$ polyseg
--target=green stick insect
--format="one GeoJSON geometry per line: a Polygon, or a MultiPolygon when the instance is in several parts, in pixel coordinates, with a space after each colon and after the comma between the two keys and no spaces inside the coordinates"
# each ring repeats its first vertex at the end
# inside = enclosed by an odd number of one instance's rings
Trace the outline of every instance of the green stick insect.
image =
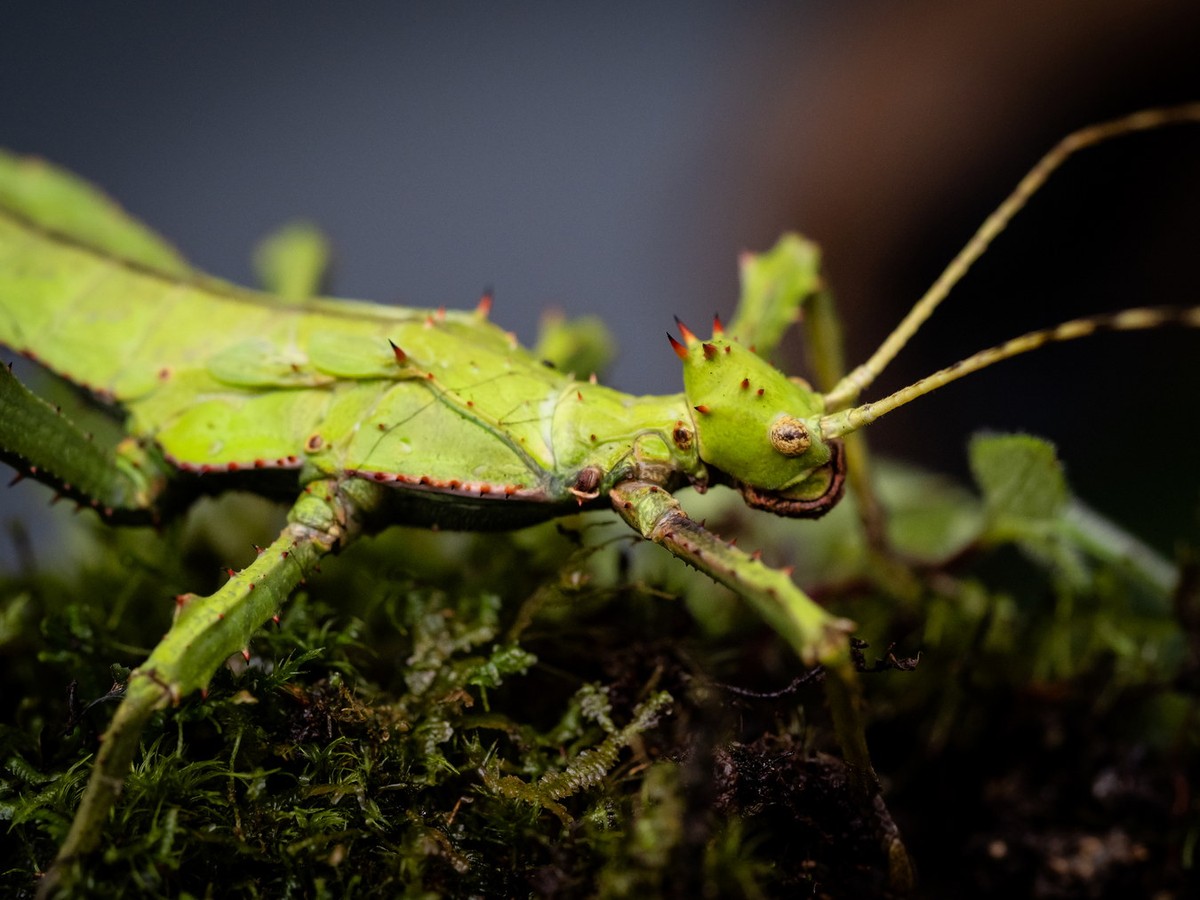
{"type": "MultiPolygon", "coordinates": [[[[124,411],[126,439],[104,447],[26,389],[7,369],[0,373],[0,457],[114,523],[155,521],[184,507],[196,494],[230,486],[297,497],[279,537],[210,597],[180,596],[173,626],[129,681],[102,743],[71,831],[41,889],[52,892],[66,864],[93,849],[135,755],[141,729],[154,711],[198,689],[270,619],[316,562],[362,535],[400,522],[452,529],[516,528],[586,509],[610,507],[637,532],[744,597],[808,666],[823,665],[835,729],[865,803],[879,800],[866,745],[850,639],[854,625],[811,600],[784,572],[733,546],[687,516],[671,493],[681,487],[732,486],[751,507],[790,517],[817,517],[836,504],[847,481],[860,496],[869,533],[880,534],[863,460],[852,444],[857,430],[909,401],[1002,359],[1105,329],[1147,329],[1171,322],[1200,327],[1200,312],[1138,309],[1065,323],[975,354],[881,400],[857,406],[858,399],[1052,171],[1076,151],[1115,136],[1200,118],[1200,104],[1136,114],[1072,134],[1038,163],[868,361],[842,377],[836,328],[811,244],[792,237],[745,270],[748,283],[782,265],[787,289],[747,292],[737,316],[703,341],[681,324],[671,343],[683,364],[685,391],[671,396],[631,396],[551,367],[488,320],[489,298],[469,313],[259,294],[200,275],[83,183],[44,165],[5,157],[0,166],[0,342],[124,411]],[[825,392],[786,376],[765,360],[804,303],[825,392]]],[[[903,846],[890,839],[894,881],[908,879],[903,846]]]]}

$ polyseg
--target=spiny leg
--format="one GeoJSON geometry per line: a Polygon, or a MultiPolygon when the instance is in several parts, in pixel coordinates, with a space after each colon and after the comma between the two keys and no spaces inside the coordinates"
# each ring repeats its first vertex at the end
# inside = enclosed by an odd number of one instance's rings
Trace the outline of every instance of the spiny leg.
{"type": "Polygon", "coordinates": [[[130,440],[116,446],[107,446],[83,431],[60,411],[33,393],[20,382],[8,366],[0,365],[0,458],[17,468],[18,479],[27,475],[49,485],[59,494],[93,507],[107,519],[127,522],[150,521],[153,517],[153,504],[161,492],[165,479],[150,457],[130,440]]]}
{"type": "MultiPolygon", "coordinates": [[[[834,726],[860,803],[874,810],[885,827],[891,822],[880,797],[880,787],[867,750],[859,680],[849,650],[849,634],[854,624],[830,613],[805,595],[785,572],[767,566],[756,557],[730,545],[687,516],[673,496],[659,485],[643,482],[628,482],[618,485],[610,492],[614,507],[632,528],[746,599],[772,628],[791,646],[804,665],[823,665],[826,675],[826,689],[834,726]]],[[[911,866],[896,829],[883,827],[885,851],[888,855],[891,882],[898,887],[912,884],[911,866]]]]}
{"type": "Polygon", "coordinates": [[[82,855],[96,847],[109,813],[121,791],[136,752],[143,727],[155,711],[204,686],[227,659],[247,647],[253,632],[275,614],[296,586],[325,554],[344,545],[359,532],[360,518],[380,501],[381,489],[362,480],[340,485],[323,481],[309,486],[290,512],[288,523],[277,539],[215,593],[205,598],[184,594],[170,630],[142,665],[130,675],[119,707],[103,737],[86,789],[66,840],[39,887],[39,896],[50,897],[69,879],[68,868],[82,855]]]}
{"type": "Polygon", "coordinates": [[[748,599],[758,612],[792,647],[805,664],[840,666],[843,660],[849,660],[847,637],[854,624],[832,615],[801,592],[787,574],[726,543],[689,518],[672,495],[660,486],[644,482],[625,482],[613,488],[610,497],[618,513],[643,536],[666,547],[672,553],[748,599]]]}

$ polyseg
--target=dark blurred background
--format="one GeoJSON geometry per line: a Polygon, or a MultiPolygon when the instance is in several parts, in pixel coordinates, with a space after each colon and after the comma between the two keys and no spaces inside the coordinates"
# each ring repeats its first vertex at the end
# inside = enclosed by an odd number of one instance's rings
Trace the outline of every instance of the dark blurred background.
{"type": "MultiPolygon", "coordinates": [[[[1072,128],[1146,106],[1200,99],[1200,5],[1184,0],[939,0],[841,3],[512,4],[29,4],[0,14],[0,141],[18,151],[43,155],[97,182],[207,271],[245,283],[252,244],[286,219],[305,216],[327,229],[337,247],[336,293],[416,305],[471,306],[486,284],[497,289],[495,320],[531,341],[541,309],[605,315],[623,351],[609,381],[632,392],[675,392],[681,378],[664,336],[676,313],[699,329],[734,305],[738,250],[766,248],[787,228],[819,240],[845,319],[853,363],[863,359],[1038,156],[1072,128]]],[[[1182,126],[1089,151],[1053,181],[871,393],[875,397],[994,342],[1070,317],[1134,304],[1200,304],[1200,126],[1182,126]]],[[[1028,430],[1056,440],[1078,493],[1169,550],[1180,537],[1195,538],[1200,484],[1196,463],[1200,333],[1104,336],[1004,364],[918,402],[872,427],[874,443],[890,454],[962,476],[966,436],[981,428],[1028,430]]],[[[3,494],[3,518],[47,495],[34,486],[3,494]]]]}

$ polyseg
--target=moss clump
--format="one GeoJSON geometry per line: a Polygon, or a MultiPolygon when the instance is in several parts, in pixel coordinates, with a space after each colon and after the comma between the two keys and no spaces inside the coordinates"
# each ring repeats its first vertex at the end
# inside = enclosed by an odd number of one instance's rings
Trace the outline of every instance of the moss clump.
{"type": "MultiPolygon", "coordinates": [[[[672,560],[606,526],[603,518],[508,535],[461,536],[398,529],[361,544],[325,565],[254,639],[250,658],[220,670],[206,692],[156,715],[98,853],[79,864],[79,895],[303,897],[450,896],[884,896],[887,867],[879,836],[892,823],[856,807],[826,721],[819,672],[799,672],[776,638],[705,582],[682,581],[672,560]]],[[[897,598],[872,584],[849,512],[797,538],[780,537],[784,522],[715,509],[709,523],[802,548],[801,577],[884,652],[864,648],[872,748],[894,816],[920,867],[926,895],[1094,895],[1181,889],[1188,877],[1183,854],[1200,822],[1175,804],[1174,784],[1194,776],[1197,594],[1185,585],[1171,601],[1146,566],[1112,550],[1059,492],[1049,505],[994,470],[981,473],[986,502],[953,490],[938,509],[904,472],[885,478],[901,545],[928,547],[954,533],[954,553],[913,565],[921,596],[897,598]]],[[[29,897],[67,828],[122,681],[167,627],[174,593],[212,589],[222,568],[276,527],[272,506],[228,497],[159,533],[95,527],[71,565],[29,566],[0,580],[0,813],[6,832],[0,851],[0,891],[29,897]]],[[[1022,461],[1026,480],[1061,476],[1036,445],[1018,444],[991,455],[1022,461]]]]}

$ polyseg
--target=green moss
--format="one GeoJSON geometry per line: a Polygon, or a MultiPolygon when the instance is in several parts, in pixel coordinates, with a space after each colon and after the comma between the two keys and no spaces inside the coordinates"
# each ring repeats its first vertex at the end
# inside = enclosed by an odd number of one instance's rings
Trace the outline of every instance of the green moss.
{"type": "MultiPolygon", "coordinates": [[[[98,854],[81,864],[80,895],[300,897],[459,896],[877,896],[887,875],[876,822],[855,805],[826,720],[818,677],[782,691],[798,674],[786,649],[753,619],[716,616],[700,627],[677,596],[719,597],[704,583],[689,583],[598,520],[483,538],[395,529],[330,561],[253,640],[250,657],[220,671],[207,691],[155,716],[98,854]]],[[[945,859],[1018,894],[1054,868],[1051,854],[1077,837],[1109,841],[1115,827],[1139,850],[1110,856],[1103,884],[1170,886],[1184,876],[1179,850],[1200,825],[1191,814],[1171,818],[1172,782],[1193,759],[1197,647],[1187,636],[1200,606],[1188,591],[1170,601],[1143,572],[1060,511],[1038,509],[1036,522],[1010,503],[992,531],[968,493],[949,491],[942,517],[981,522],[966,551],[958,528],[953,558],[917,568],[924,597],[912,606],[846,572],[859,565],[852,524],[818,523],[835,576],[806,575],[824,600],[861,623],[869,669],[870,741],[892,806],[933,896],[958,890],[945,859]],[[1054,553],[1037,553],[1035,533],[1053,534],[1054,553]]],[[[215,585],[221,565],[275,528],[273,508],[230,497],[161,532],[93,528],[72,565],[57,564],[0,579],[0,703],[0,892],[27,897],[64,836],[122,679],[166,630],[176,593],[215,585]]],[[[929,491],[914,491],[927,502],[918,517],[899,507],[896,521],[929,521],[929,491]]],[[[757,516],[772,541],[793,525],[757,516]]],[[[905,476],[891,473],[884,491],[903,496],[905,476]]],[[[813,539],[791,543],[822,555],[813,539]]],[[[726,508],[709,521],[733,525],[726,508]]]]}

